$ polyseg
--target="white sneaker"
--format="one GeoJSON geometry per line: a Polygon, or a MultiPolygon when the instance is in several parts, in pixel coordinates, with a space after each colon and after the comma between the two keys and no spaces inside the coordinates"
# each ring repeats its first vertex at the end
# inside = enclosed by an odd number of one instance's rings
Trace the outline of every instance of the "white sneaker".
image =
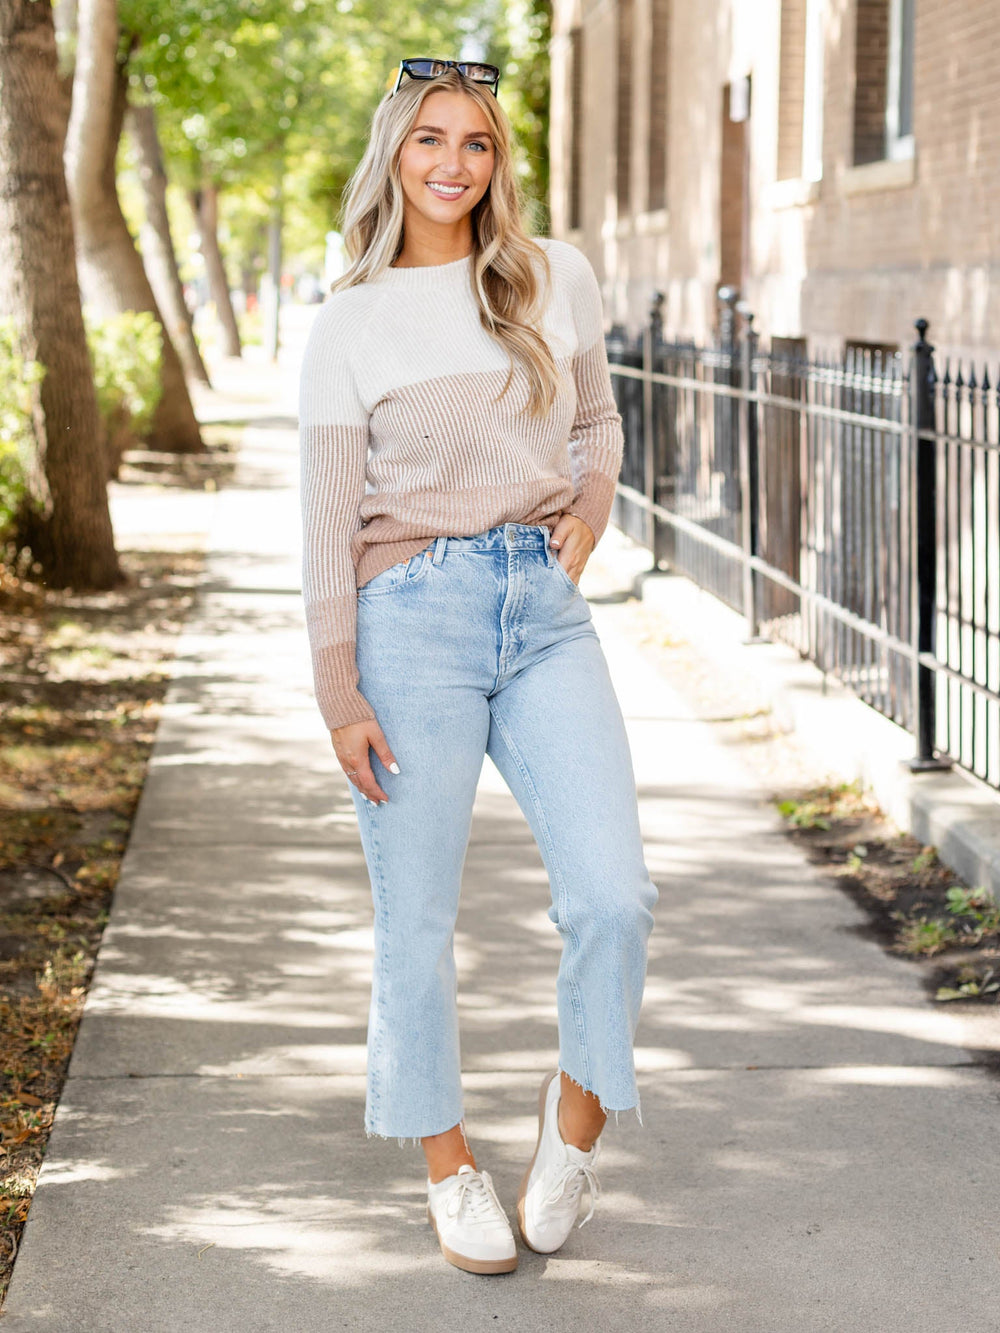
{"type": "Polygon", "coordinates": [[[580,1226],[592,1217],[599,1192],[599,1182],[593,1169],[600,1147],[599,1139],[588,1152],[564,1142],[558,1128],[558,1110],[561,1086],[558,1070],[543,1081],[539,1099],[539,1133],[535,1153],[522,1181],[518,1202],[518,1219],[521,1236],[527,1246],[537,1253],[553,1253],[563,1245],[577,1218],[584,1186],[589,1187],[590,1209],[580,1226]]]}
{"type": "Polygon", "coordinates": [[[487,1172],[478,1172],[466,1163],[458,1172],[437,1183],[428,1182],[428,1217],[435,1230],[442,1252],[448,1261],[461,1269],[480,1274],[509,1272],[517,1267],[517,1254],[514,1238],[506,1215],[495,1193],[491,1178],[487,1172]]]}

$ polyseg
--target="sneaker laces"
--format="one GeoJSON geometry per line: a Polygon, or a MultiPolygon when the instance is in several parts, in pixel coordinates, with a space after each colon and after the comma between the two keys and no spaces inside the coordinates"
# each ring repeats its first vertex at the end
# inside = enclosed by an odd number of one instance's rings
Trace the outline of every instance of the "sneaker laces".
{"type": "Polygon", "coordinates": [[[506,1222],[507,1216],[495,1192],[490,1175],[487,1171],[477,1172],[472,1171],[458,1173],[459,1183],[449,1197],[446,1208],[447,1216],[457,1220],[465,1208],[471,1220],[479,1223],[496,1222],[498,1213],[506,1222]]]}
{"type": "Polygon", "coordinates": [[[590,1201],[590,1208],[585,1218],[579,1223],[580,1228],[593,1216],[596,1203],[600,1193],[599,1181],[595,1171],[590,1164],[567,1161],[556,1169],[552,1184],[545,1198],[545,1204],[555,1204],[564,1198],[567,1206],[579,1207],[579,1202],[584,1185],[588,1186],[590,1201]]]}

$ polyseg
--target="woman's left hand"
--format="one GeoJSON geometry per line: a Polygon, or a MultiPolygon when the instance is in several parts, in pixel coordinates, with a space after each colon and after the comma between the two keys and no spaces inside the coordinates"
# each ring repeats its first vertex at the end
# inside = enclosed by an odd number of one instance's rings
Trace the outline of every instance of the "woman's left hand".
{"type": "Polygon", "coordinates": [[[557,556],[562,566],[573,582],[578,583],[586,563],[596,544],[594,532],[586,522],[574,515],[562,514],[552,532],[550,543],[558,552],[557,556]]]}

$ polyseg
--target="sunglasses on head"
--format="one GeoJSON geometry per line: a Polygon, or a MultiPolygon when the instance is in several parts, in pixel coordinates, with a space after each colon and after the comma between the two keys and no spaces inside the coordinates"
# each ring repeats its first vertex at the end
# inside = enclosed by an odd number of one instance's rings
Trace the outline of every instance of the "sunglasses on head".
{"type": "Polygon", "coordinates": [[[404,74],[414,79],[427,80],[437,78],[449,68],[456,68],[461,75],[475,82],[491,85],[495,97],[501,74],[498,67],[486,63],[445,60],[430,58],[410,58],[401,60],[396,83],[392,90],[392,96],[398,91],[404,74]]]}

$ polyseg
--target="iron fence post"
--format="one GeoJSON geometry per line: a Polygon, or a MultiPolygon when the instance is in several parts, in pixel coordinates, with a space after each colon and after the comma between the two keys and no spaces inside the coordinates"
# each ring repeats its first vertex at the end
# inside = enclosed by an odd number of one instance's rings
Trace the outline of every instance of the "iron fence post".
{"type": "Polygon", "coordinates": [[[718,314],[718,337],[720,347],[727,351],[732,351],[735,341],[735,316],[734,309],[738,296],[738,290],[732,286],[721,286],[716,293],[719,305],[718,314]]]}
{"type": "MultiPolygon", "coordinates": [[[[649,400],[649,437],[651,442],[646,456],[648,496],[655,503],[662,502],[666,468],[666,435],[664,419],[664,389],[648,380],[649,372],[662,368],[663,333],[662,328],[662,309],[665,298],[665,292],[656,289],[651,296],[649,311],[649,331],[646,363],[649,400]]],[[[664,554],[665,534],[663,521],[651,509],[650,514],[650,532],[653,570],[658,569],[664,554]]]]}
{"type": "MultiPolygon", "coordinates": [[[[654,314],[655,300],[650,309],[649,319],[642,329],[642,421],[643,443],[643,494],[651,505],[655,499],[655,476],[653,410],[653,387],[651,378],[653,366],[654,314]]],[[[653,556],[655,565],[655,522],[652,509],[647,507],[644,516],[644,544],[653,556]]]]}
{"type": "Polygon", "coordinates": [[[911,600],[911,642],[914,648],[911,664],[911,681],[913,720],[917,752],[908,765],[914,772],[950,768],[950,760],[935,757],[936,713],[936,681],[933,669],[919,663],[917,654],[934,654],[936,642],[937,527],[937,491],[935,385],[934,347],[926,339],[928,320],[921,318],[914,322],[919,337],[913,348],[911,396],[912,458],[911,484],[914,488],[911,516],[913,596],[911,600]]]}
{"type": "MultiPolygon", "coordinates": [[[[733,522],[733,541],[738,540],[739,472],[739,403],[729,395],[715,396],[713,405],[714,443],[713,467],[720,474],[722,486],[720,498],[724,515],[733,522]]],[[[735,308],[739,293],[735,286],[723,286],[718,289],[718,345],[721,356],[714,372],[714,381],[731,389],[737,385],[740,373],[737,341],[735,308]]]]}
{"type": "Polygon", "coordinates": [[[745,321],[740,347],[739,454],[741,521],[741,541],[743,553],[743,600],[748,642],[757,641],[759,636],[757,578],[750,559],[758,552],[758,479],[759,469],[756,404],[751,397],[753,390],[753,370],[756,336],[753,326],[753,314],[743,302],[737,308],[745,321]]]}

